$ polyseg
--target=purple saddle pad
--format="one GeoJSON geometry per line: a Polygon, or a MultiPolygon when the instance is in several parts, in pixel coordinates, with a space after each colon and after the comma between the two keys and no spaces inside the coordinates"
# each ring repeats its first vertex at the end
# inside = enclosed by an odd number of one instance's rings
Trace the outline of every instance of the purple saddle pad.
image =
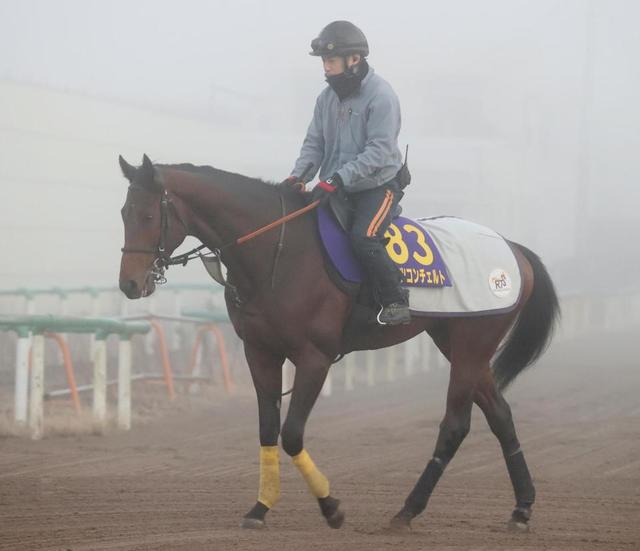
{"type": "MultiPolygon", "coordinates": [[[[427,231],[419,223],[404,217],[396,217],[384,235],[388,238],[387,251],[392,260],[396,263],[403,276],[402,285],[417,287],[436,287],[453,286],[440,253],[427,231]]],[[[325,207],[318,207],[317,214],[319,231],[323,245],[334,266],[345,280],[358,283],[364,279],[363,271],[353,254],[348,236],[339,225],[331,213],[325,207]]]]}

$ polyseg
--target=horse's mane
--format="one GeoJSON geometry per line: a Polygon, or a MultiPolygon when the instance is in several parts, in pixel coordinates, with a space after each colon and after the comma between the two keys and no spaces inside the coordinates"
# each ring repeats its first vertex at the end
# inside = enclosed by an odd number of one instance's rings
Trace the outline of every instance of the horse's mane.
{"type": "Polygon", "coordinates": [[[272,182],[257,178],[249,177],[241,174],[225,171],[208,165],[200,166],[194,165],[190,163],[170,164],[166,164],[154,163],[154,166],[176,170],[196,174],[222,185],[229,189],[237,189],[242,190],[242,193],[255,194],[262,196],[263,191],[271,194],[278,193],[292,199],[296,202],[302,201],[303,206],[311,201],[311,193],[301,193],[295,190],[283,189],[279,188],[272,182]]]}
{"type": "Polygon", "coordinates": [[[154,163],[155,166],[193,173],[201,175],[216,181],[224,185],[228,183],[235,186],[239,183],[244,183],[273,188],[273,183],[257,178],[248,177],[241,174],[226,171],[207,165],[201,166],[197,166],[190,163],[172,164],[164,164],[154,163]]]}

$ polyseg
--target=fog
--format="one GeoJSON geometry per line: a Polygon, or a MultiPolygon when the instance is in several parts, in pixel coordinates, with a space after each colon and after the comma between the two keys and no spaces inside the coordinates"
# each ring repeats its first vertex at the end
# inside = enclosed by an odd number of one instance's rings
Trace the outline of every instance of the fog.
{"type": "MultiPolygon", "coordinates": [[[[0,184],[2,188],[0,289],[23,285],[116,284],[122,233],[119,211],[126,190],[116,162],[119,152],[136,164],[145,152],[156,161],[204,164],[278,181],[289,174],[312,113],[315,98],[325,85],[319,60],[308,55],[310,40],[332,19],[350,19],[363,29],[371,45],[370,64],[395,88],[404,111],[400,145],[409,144],[413,181],[402,204],[409,215],[453,214],[480,222],[536,251],[547,263],[562,293],[637,293],[640,261],[635,239],[638,226],[640,155],[640,74],[638,70],[640,5],[633,1],[433,1],[385,3],[324,1],[319,3],[238,1],[137,2],[19,1],[0,2],[0,184]]],[[[170,280],[204,281],[204,274],[199,266],[170,272],[170,280]]]]}
{"type": "MultiPolygon", "coordinates": [[[[640,3],[636,0],[434,0],[406,1],[110,0],[0,0],[0,475],[1,479],[0,538],[1,548],[186,548],[193,549],[258,548],[266,534],[239,534],[240,508],[253,504],[252,488],[260,486],[258,513],[280,488],[278,465],[282,462],[283,498],[267,536],[273,549],[326,548],[377,549],[402,543],[404,549],[435,548],[638,549],[640,374],[636,343],[640,334],[640,215],[640,3]],[[222,317],[224,295],[198,262],[168,270],[169,287],[135,302],[117,290],[124,231],[120,214],[128,186],[118,166],[118,154],[137,165],[145,152],[156,162],[204,164],[277,182],[290,175],[320,91],[326,86],[320,61],[308,55],[311,41],[329,21],[349,19],[362,28],[370,44],[369,64],[393,86],[401,101],[403,123],[399,146],[408,145],[413,180],[402,202],[406,216],[455,215],[483,224],[539,254],[558,290],[563,315],[550,349],[507,390],[519,437],[512,433],[510,414],[490,395],[485,378],[465,357],[475,345],[460,339],[474,334],[464,320],[431,328],[442,344],[450,330],[455,367],[451,389],[449,363],[426,333],[386,350],[356,351],[332,366],[304,436],[319,467],[331,478],[331,498],[319,499],[325,515],[338,496],[349,513],[342,532],[327,529],[286,457],[306,422],[305,402],[315,399],[314,377],[322,371],[321,353],[332,343],[331,332],[313,322],[304,346],[275,332],[275,344],[266,330],[246,356],[233,327],[222,317]],[[464,433],[467,397],[492,412],[491,430],[475,406],[471,431],[410,537],[386,529],[391,512],[414,484],[437,440],[434,456],[407,503],[426,499],[464,433]],[[154,328],[146,336],[106,335],[105,322],[90,336],[87,319],[45,337],[5,317],[26,314],[152,319],[154,328]],[[276,417],[270,404],[278,397],[275,364],[280,348],[316,372],[293,379],[294,365],[284,362],[282,407],[282,422],[291,402],[294,413],[286,426],[290,442],[275,462],[269,445],[276,417]],[[498,434],[516,492],[517,520],[528,516],[531,493],[521,443],[539,493],[532,533],[501,533],[514,497],[493,431],[498,434]],[[260,364],[253,374],[261,395],[262,426],[245,356],[260,364]]],[[[250,312],[240,325],[249,338],[269,323],[250,312]]],[[[304,475],[318,496],[322,474],[304,475]]],[[[478,350],[488,347],[488,332],[477,332],[478,350]]],[[[532,316],[544,320],[544,308],[533,301],[532,316]]],[[[527,352],[531,344],[521,339],[516,356],[527,352]]],[[[496,332],[500,320],[494,316],[487,324],[496,332]]]]}

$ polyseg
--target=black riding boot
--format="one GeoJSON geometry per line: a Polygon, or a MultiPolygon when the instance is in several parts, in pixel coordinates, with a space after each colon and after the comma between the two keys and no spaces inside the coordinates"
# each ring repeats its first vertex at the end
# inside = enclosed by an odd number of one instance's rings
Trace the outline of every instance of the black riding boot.
{"type": "Polygon", "coordinates": [[[380,239],[361,237],[356,239],[352,238],[355,253],[370,278],[376,297],[382,306],[377,318],[378,323],[385,325],[395,325],[409,323],[411,319],[408,302],[408,291],[400,286],[401,274],[388,255],[386,250],[380,239]]]}

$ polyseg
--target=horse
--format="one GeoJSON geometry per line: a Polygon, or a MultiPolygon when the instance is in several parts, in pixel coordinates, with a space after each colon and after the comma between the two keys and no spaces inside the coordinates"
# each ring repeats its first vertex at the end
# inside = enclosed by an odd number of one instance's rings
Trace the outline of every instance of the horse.
{"type": "Polygon", "coordinates": [[[408,531],[414,518],[424,511],[437,483],[469,431],[473,403],[480,408],[501,447],[515,497],[515,506],[507,522],[511,529],[528,530],[535,490],[503,390],[528,366],[534,363],[549,345],[559,314],[559,304],[552,280],[538,255],[523,246],[509,241],[521,271],[522,290],[514,309],[506,313],[465,317],[412,315],[411,323],[397,326],[363,325],[346,339],[344,330],[355,302],[352,296],[336,286],[326,267],[313,214],[296,217],[277,231],[264,231],[251,240],[238,239],[284,216],[309,206],[308,194],[283,190],[265,181],[209,167],[199,167],[189,164],[155,164],[144,154],[142,164],[136,168],[120,157],[120,167],[129,185],[122,213],[124,236],[119,281],[120,290],[131,300],[152,294],[172,254],[189,234],[218,255],[228,271],[224,294],[230,320],[242,344],[258,400],[260,477],[257,500],[240,522],[244,528],[263,528],[266,516],[280,498],[279,443],[300,472],[330,528],[340,528],[346,517],[338,499],[330,492],[329,481],[314,462],[304,444],[305,425],[334,359],[351,351],[379,349],[400,343],[426,332],[451,364],[446,406],[432,457],[390,524],[391,530],[408,531]],[[282,365],[288,358],[296,367],[288,412],[281,426],[282,365]]]}

